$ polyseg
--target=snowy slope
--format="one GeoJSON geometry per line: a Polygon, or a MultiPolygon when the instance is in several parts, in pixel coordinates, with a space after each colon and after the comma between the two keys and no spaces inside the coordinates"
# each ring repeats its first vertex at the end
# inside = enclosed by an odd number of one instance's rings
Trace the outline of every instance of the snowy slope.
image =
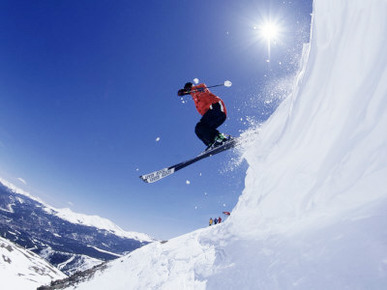
{"type": "MultiPolygon", "coordinates": [[[[387,289],[387,75],[387,23],[386,18],[387,0],[315,0],[311,42],[304,52],[302,66],[291,96],[283,102],[269,120],[253,132],[258,134],[254,141],[245,145],[243,155],[249,165],[244,190],[237,205],[226,222],[217,226],[200,230],[171,240],[166,243],[153,243],[135,251],[129,255],[109,263],[107,269],[97,273],[86,282],[78,285],[79,289],[387,289]]],[[[246,136],[255,135],[247,131],[246,136]]]]}
{"type": "Polygon", "coordinates": [[[21,247],[5,239],[0,237],[0,277],[1,289],[18,289],[22,290],[35,289],[44,284],[48,284],[53,280],[66,278],[66,275],[32,252],[21,247]]]}

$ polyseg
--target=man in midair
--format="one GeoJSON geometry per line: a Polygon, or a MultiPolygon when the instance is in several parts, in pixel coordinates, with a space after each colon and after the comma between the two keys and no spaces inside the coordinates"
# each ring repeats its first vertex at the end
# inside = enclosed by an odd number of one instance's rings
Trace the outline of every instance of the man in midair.
{"type": "Polygon", "coordinates": [[[194,86],[191,82],[187,82],[184,87],[185,88],[178,91],[178,96],[181,96],[190,94],[195,103],[196,109],[202,117],[195,127],[195,132],[199,139],[207,146],[206,150],[221,145],[230,138],[227,137],[216,129],[223,124],[227,117],[227,111],[223,100],[211,92],[204,83],[199,84],[194,86]]]}

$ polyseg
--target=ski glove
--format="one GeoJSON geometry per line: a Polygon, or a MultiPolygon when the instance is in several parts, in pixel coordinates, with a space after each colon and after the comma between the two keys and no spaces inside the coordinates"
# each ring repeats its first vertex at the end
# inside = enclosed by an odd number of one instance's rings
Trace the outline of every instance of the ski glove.
{"type": "Polygon", "coordinates": [[[188,95],[190,93],[188,91],[184,89],[180,89],[180,91],[179,89],[177,95],[180,96],[188,95]]]}

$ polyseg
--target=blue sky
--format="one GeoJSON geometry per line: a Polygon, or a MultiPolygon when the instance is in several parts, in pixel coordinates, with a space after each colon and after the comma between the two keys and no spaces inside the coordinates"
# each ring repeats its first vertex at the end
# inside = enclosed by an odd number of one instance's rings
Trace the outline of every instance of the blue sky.
{"type": "Polygon", "coordinates": [[[283,90],[270,88],[293,75],[303,42],[307,42],[312,0],[292,1],[226,1],[222,0],[190,1],[98,1],[0,1],[0,175],[55,207],[69,207],[76,212],[99,215],[110,219],[125,229],[147,233],[159,238],[170,238],[207,225],[208,219],[234,207],[243,189],[246,164],[235,166],[232,161],[236,154],[227,153],[202,161],[155,184],[144,184],[138,176],[190,158],[205,148],[194,134],[194,127],[200,117],[188,96],[183,103],[175,93],[186,83],[196,77],[208,85],[221,83],[225,80],[232,80],[232,88],[217,88],[212,91],[224,99],[228,110],[228,120],[219,130],[236,136],[249,127],[248,118],[260,123],[267,118],[283,95],[283,90]],[[270,63],[266,62],[268,56],[266,43],[259,38],[256,28],[268,16],[279,21],[282,26],[281,37],[271,47],[270,63]]]}

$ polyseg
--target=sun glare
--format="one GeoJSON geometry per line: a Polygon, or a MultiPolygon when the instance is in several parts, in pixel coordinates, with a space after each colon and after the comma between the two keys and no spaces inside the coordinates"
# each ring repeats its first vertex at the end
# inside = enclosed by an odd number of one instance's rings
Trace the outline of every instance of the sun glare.
{"type": "Polygon", "coordinates": [[[260,33],[263,38],[268,41],[274,40],[277,39],[279,31],[279,27],[275,23],[269,22],[267,22],[260,26],[260,33]]]}
{"type": "Polygon", "coordinates": [[[268,57],[267,62],[270,62],[271,52],[271,47],[272,43],[276,44],[275,43],[280,40],[281,31],[281,27],[277,21],[267,20],[260,25],[256,27],[253,29],[257,30],[258,34],[262,41],[266,42],[267,46],[268,53],[268,57]]]}

